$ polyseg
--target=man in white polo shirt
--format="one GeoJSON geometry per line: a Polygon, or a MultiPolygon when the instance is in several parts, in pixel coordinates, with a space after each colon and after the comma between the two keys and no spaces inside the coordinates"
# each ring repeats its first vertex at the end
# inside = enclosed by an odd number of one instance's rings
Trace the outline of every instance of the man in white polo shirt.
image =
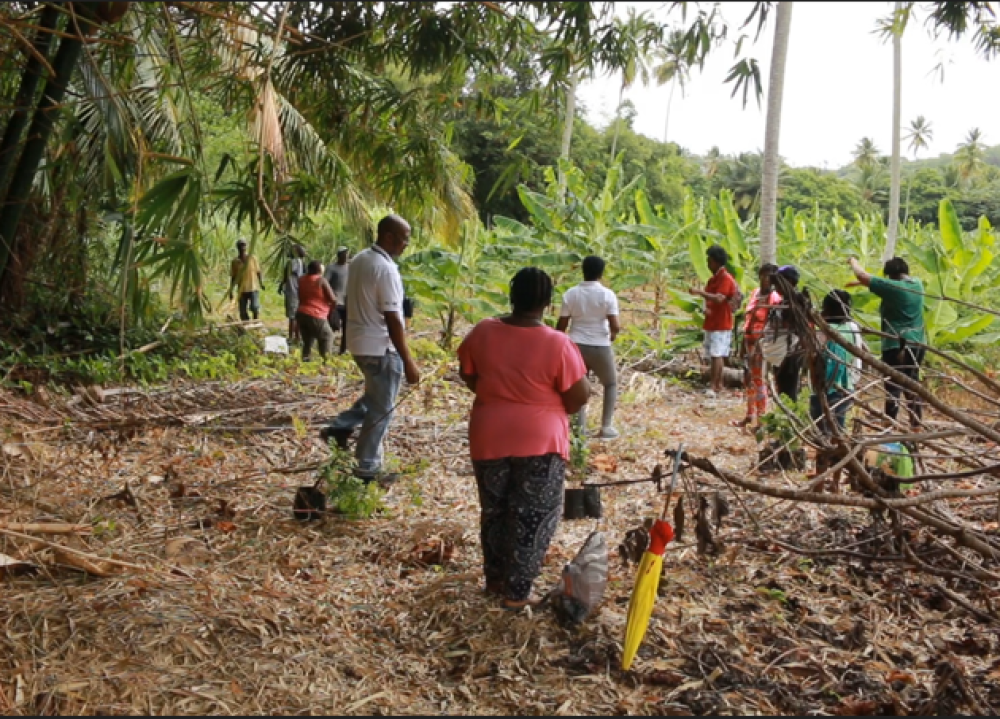
{"type": "Polygon", "coordinates": [[[409,224],[398,215],[388,215],[378,223],[376,244],[356,255],[352,262],[347,284],[347,304],[350,308],[346,323],[347,347],[365,377],[365,392],[352,407],[338,415],[319,435],[324,439],[334,438],[340,447],[346,449],[348,440],[355,429],[361,427],[356,446],[357,467],[355,473],[360,479],[388,484],[395,480],[395,476],[382,473],[383,441],[391,421],[402,378],[415,385],[421,377],[408,349],[403,316],[404,291],[396,260],[408,246],[411,230],[409,224]]]}
{"type": "MultiPolygon", "coordinates": [[[[614,292],[601,284],[605,266],[604,260],[596,256],[588,256],[582,262],[584,281],[564,294],[557,330],[564,331],[569,327],[569,336],[578,347],[588,369],[596,374],[604,389],[601,429],[597,437],[608,440],[615,439],[620,435],[612,424],[617,395],[615,358],[611,345],[620,330],[618,301],[614,292]]],[[[586,427],[585,407],[578,414],[578,420],[582,427],[586,427]]]]}

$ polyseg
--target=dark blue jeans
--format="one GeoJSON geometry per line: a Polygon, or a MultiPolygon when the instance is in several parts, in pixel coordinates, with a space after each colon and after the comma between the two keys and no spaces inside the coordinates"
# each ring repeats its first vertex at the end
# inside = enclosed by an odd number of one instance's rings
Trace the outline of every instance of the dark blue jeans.
{"type": "MultiPolygon", "coordinates": [[[[846,421],[847,415],[853,403],[853,399],[847,399],[847,393],[839,391],[834,391],[827,394],[827,402],[838,424],[842,430],[846,429],[846,421]]],[[[813,394],[810,398],[810,416],[813,421],[818,421],[818,427],[821,433],[828,436],[833,434],[832,427],[829,426],[823,411],[819,395],[813,394]]]]}
{"type": "Polygon", "coordinates": [[[260,304],[259,299],[259,290],[253,292],[241,293],[239,297],[239,316],[242,321],[249,321],[249,312],[252,312],[255,320],[259,319],[260,304]]]}

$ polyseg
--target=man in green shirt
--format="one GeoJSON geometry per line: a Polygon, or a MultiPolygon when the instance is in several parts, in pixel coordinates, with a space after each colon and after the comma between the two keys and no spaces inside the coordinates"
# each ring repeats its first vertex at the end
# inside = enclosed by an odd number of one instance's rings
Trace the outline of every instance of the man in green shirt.
{"type": "MultiPolygon", "coordinates": [[[[886,336],[882,338],[882,360],[914,381],[920,382],[920,368],[925,358],[924,289],[920,280],[910,277],[908,264],[902,258],[894,258],[886,262],[883,270],[885,278],[873,277],[864,270],[855,258],[850,258],[850,265],[860,284],[868,287],[870,291],[881,298],[880,311],[882,322],[882,331],[886,336]]],[[[905,397],[912,426],[917,427],[922,421],[923,406],[920,398],[891,381],[887,381],[886,415],[895,420],[898,414],[900,397],[905,397]]]]}

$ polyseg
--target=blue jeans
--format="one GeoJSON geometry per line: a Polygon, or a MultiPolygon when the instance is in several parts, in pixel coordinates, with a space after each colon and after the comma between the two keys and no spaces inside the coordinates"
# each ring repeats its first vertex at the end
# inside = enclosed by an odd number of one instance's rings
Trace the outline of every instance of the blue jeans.
{"type": "Polygon", "coordinates": [[[249,312],[252,312],[255,320],[259,318],[260,305],[259,296],[259,291],[253,291],[239,294],[239,316],[242,321],[249,321],[249,312]]]}
{"type": "Polygon", "coordinates": [[[383,457],[383,441],[392,419],[393,411],[404,373],[402,360],[396,352],[388,352],[381,357],[371,356],[354,356],[354,360],[364,375],[365,385],[364,394],[347,410],[338,415],[330,425],[331,429],[352,430],[361,427],[356,447],[356,456],[358,464],[357,475],[366,478],[374,478],[381,469],[383,457]]]}
{"type": "MultiPolygon", "coordinates": [[[[853,399],[847,399],[847,392],[834,391],[827,394],[827,402],[837,422],[842,430],[846,428],[846,421],[847,415],[853,403],[853,399]]],[[[820,432],[825,435],[829,436],[833,435],[832,428],[828,426],[827,420],[823,412],[819,395],[814,393],[810,398],[810,416],[813,421],[819,420],[817,425],[820,432]]]]}

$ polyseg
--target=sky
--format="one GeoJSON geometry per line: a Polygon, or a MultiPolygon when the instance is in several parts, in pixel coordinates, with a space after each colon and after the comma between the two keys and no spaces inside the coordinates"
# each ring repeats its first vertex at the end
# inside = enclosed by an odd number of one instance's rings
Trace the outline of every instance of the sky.
{"type": "MultiPolygon", "coordinates": [[[[780,154],[791,166],[837,169],[852,161],[852,151],[862,137],[871,137],[884,154],[891,152],[893,47],[874,32],[879,19],[890,16],[893,2],[795,2],[793,7],[781,123],[780,154]]],[[[1000,105],[995,96],[1000,83],[1000,59],[988,61],[976,55],[969,37],[954,41],[930,36],[921,13],[907,28],[902,45],[902,136],[913,119],[922,114],[930,121],[934,136],[922,158],[953,151],[973,127],[981,128],[986,145],[1000,145],[1000,105]],[[944,62],[943,82],[935,67],[944,62]]],[[[732,86],[723,83],[734,61],[732,42],[714,51],[701,71],[693,69],[683,97],[677,89],[670,114],[669,140],[698,155],[717,145],[723,154],[760,151],[764,143],[766,95],[759,108],[752,95],[745,110],[742,105],[742,93],[731,98],[732,86]]],[[[669,85],[643,87],[637,83],[624,94],[636,107],[635,131],[663,140],[669,85]]],[[[591,122],[603,127],[613,118],[621,82],[620,74],[581,82],[577,96],[591,122]]],[[[743,52],[758,59],[766,93],[773,39],[773,17],[756,44],[744,43],[743,52]]],[[[730,39],[735,37],[753,2],[726,2],[721,9],[730,26],[730,39]]],[[[661,3],[622,3],[615,4],[620,15],[630,6],[652,9],[656,18],[668,17],[661,3]]],[[[912,158],[903,139],[902,155],[912,158]]]]}

